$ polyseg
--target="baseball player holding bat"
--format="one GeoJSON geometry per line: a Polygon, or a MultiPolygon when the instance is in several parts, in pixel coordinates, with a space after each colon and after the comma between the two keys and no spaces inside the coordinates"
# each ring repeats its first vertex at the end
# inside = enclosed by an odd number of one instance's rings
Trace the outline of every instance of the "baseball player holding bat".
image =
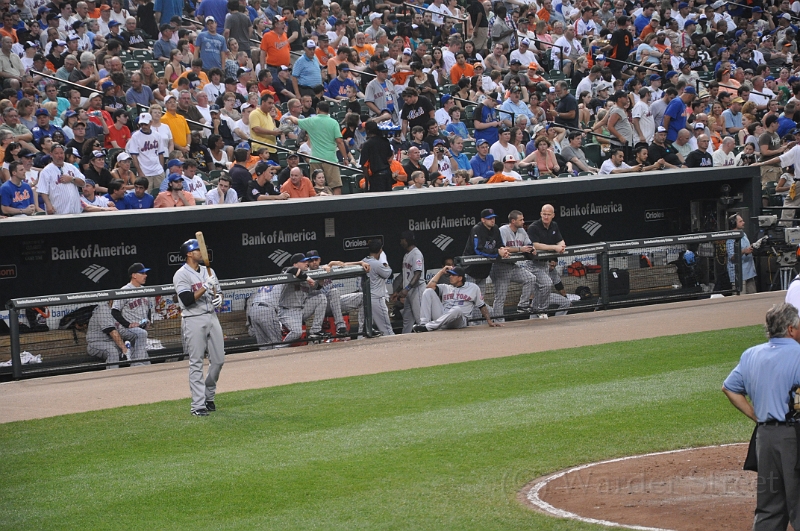
{"type": "Polygon", "coordinates": [[[180,251],[186,258],[186,263],[174,274],[173,281],[182,312],[182,319],[181,323],[183,350],[189,357],[189,381],[192,398],[191,413],[196,416],[208,416],[210,411],[216,411],[214,399],[218,380],[224,361],[224,343],[222,329],[214,309],[222,306],[223,298],[217,277],[206,263],[206,267],[200,267],[204,262],[198,239],[190,239],[182,244],[180,251]],[[207,376],[203,379],[203,364],[206,350],[208,350],[209,366],[207,376]]]}

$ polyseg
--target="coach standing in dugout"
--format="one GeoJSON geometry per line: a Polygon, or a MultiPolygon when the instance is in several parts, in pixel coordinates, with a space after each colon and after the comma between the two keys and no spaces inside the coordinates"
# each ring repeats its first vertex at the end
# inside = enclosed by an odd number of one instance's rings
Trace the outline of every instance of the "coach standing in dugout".
{"type": "Polygon", "coordinates": [[[798,447],[799,410],[789,417],[792,392],[800,383],[800,318],[796,307],[784,303],[771,307],[765,316],[769,342],[750,348],[744,352],[737,366],[724,381],[722,390],[734,406],[757,424],[756,449],[758,479],[757,502],[753,527],[753,531],[786,530],[789,522],[794,529],[800,529],[800,451],[798,447]]]}
{"type": "MultiPolygon", "coordinates": [[[[507,258],[510,252],[503,245],[502,237],[496,223],[496,215],[493,209],[483,209],[481,213],[481,222],[473,226],[463,253],[466,256],[481,256],[492,259],[507,258]]],[[[491,272],[494,264],[488,264],[472,265],[466,268],[467,280],[475,283],[484,293],[486,280],[491,272]]]]}
{"type": "Polygon", "coordinates": [[[224,343],[222,329],[214,309],[222,305],[223,299],[220,286],[215,274],[206,267],[201,267],[203,260],[198,240],[190,239],[181,246],[180,251],[186,258],[186,263],[174,274],[173,283],[178,297],[182,315],[181,329],[184,353],[189,356],[189,381],[192,398],[191,414],[197,416],[208,416],[209,411],[216,411],[215,402],[216,385],[224,362],[224,343]],[[203,366],[206,349],[208,350],[209,366],[207,377],[203,380],[203,366]]]}
{"type": "MultiPolygon", "coordinates": [[[[554,220],[554,209],[552,205],[544,204],[540,214],[541,218],[529,226],[528,235],[536,251],[550,251],[560,253],[565,253],[566,245],[560,232],[558,225],[554,220]]],[[[547,309],[549,305],[549,298],[553,284],[549,274],[549,261],[542,261],[532,260],[528,262],[530,270],[536,278],[535,292],[530,311],[542,319],[548,319],[547,309]]]]}

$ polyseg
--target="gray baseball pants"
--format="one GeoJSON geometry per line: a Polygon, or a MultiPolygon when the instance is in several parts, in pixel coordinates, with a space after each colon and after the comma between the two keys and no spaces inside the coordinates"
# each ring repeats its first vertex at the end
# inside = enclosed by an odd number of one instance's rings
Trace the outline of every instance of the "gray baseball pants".
{"type": "Polygon", "coordinates": [[[311,328],[309,334],[320,333],[325,312],[327,299],[319,296],[313,297],[308,297],[302,307],[291,307],[293,308],[281,307],[279,310],[279,318],[282,325],[286,327],[289,331],[283,341],[291,343],[299,340],[302,336],[303,332],[302,328],[304,323],[309,317],[313,316],[311,328]]]}
{"type": "Polygon", "coordinates": [[[532,260],[527,262],[527,269],[535,276],[534,295],[533,302],[531,306],[531,310],[537,313],[542,313],[547,311],[553,284],[549,274],[549,264],[546,262],[541,262],[532,260]]]}
{"type": "Polygon", "coordinates": [[[441,300],[434,289],[426,288],[422,294],[420,312],[420,324],[424,324],[429,331],[441,329],[455,329],[467,327],[467,319],[459,309],[454,307],[445,313],[441,300]]]}
{"type": "Polygon", "coordinates": [[[493,265],[491,275],[494,287],[493,317],[502,317],[504,313],[504,307],[509,287],[511,282],[515,282],[522,285],[522,291],[518,306],[527,306],[529,302],[534,289],[535,279],[533,274],[517,264],[497,263],[493,265]]]}
{"type": "Polygon", "coordinates": [[[221,326],[215,313],[210,313],[194,316],[183,316],[181,325],[182,331],[183,352],[189,356],[189,381],[192,398],[191,411],[205,409],[205,402],[214,400],[215,396],[217,383],[224,361],[224,340],[221,326]],[[203,379],[203,367],[206,350],[208,351],[209,365],[207,376],[203,379]]]}
{"type": "Polygon", "coordinates": [[[426,288],[424,283],[419,285],[409,290],[404,303],[402,311],[403,321],[403,334],[411,333],[414,325],[421,322],[420,312],[421,308],[422,294],[426,288]]]}
{"type": "Polygon", "coordinates": [[[388,309],[386,303],[386,299],[382,297],[378,298],[371,298],[373,323],[383,335],[394,335],[388,309]]]}
{"type": "Polygon", "coordinates": [[[282,336],[277,307],[260,303],[255,303],[250,306],[248,310],[252,331],[261,350],[268,350],[274,348],[273,343],[280,343],[282,340],[282,336]]]}

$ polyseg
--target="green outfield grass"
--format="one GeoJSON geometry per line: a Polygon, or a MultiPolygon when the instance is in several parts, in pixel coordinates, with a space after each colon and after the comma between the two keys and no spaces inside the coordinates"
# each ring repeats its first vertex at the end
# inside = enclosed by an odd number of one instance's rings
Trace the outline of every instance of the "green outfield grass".
{"type": "Polygon", "coordinates": [[[765,340],[761,327],[743,328],[540,353],[421,369],[223,394],[216,397],[219,411],[204,419],[189,416],[189,400],[175,401],[0,425],[2,464],[0,529],[169,529],[470,530],[550,530],[605,529],[548,518],[524,508],[514,499],[518,490],[534,477],[572,465],[630,454],[748,440],[753,426],[729,404],[719,388],[745,348],[765,340]]]}

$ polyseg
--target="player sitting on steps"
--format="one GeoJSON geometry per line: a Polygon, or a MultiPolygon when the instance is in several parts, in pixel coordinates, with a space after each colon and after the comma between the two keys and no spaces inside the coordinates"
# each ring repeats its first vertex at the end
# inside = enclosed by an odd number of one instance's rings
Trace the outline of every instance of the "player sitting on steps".
{"type": "Polygon", "coordinates": [[[420,315],[421,324],[413,326],[413,332],[424,332],[442,329],[456,329],[466,327],[469,317],[473,310],[476,305],[490,327],[501,327],[501,324],[493,322],[489,311],[478,286],[474,283],[465,281],[465,271],[460,267],[444,266],[430,281],[422,296],[420,315]],[[450,285],[437,284],[444,273],[449,275],[450,285]]]}

